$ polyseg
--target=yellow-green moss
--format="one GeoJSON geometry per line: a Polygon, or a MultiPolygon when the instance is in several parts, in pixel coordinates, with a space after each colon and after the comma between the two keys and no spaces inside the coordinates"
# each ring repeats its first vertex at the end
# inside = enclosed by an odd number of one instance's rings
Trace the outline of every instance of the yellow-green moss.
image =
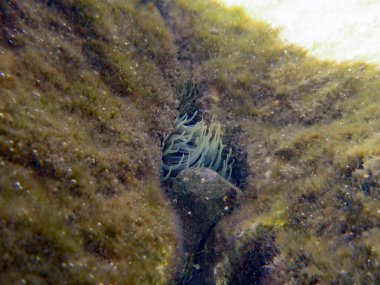
{"type": "Polygon", "coordinates": [[[4,1],[0,4],[1,32],[3,36],[0,45],[0,196],[1,270],[0,283],[77,284],[166,284],[175,267],[178,248],[176,223],[170,208],[162,196],[159,184],[160,146],[150,131],[165,130],[170,124],[170,114],[164,114],[161,109],[173,104],[171,97],[174,75],[168,75],[168,66],[175,63],[174,49],[170,34],[165,28],[160,15],[152,5],[138,7],[135,1],[50,1],[50,6],[43,1],[4,1]]]}
{"type": "Polygon", "coordinates": [[[380,155],[379,95],[380,77],[378,70],[367,64],[323,62],[307,56],[306,52],[280,41],[277,32],[264,23],[250,20],[240,9],[227,9],[212,1],[169,0],[146,4],[141,1],[112,0],[26,1],[0,2],[0,91],[2,99],[0,103],[0,228],[3,257],[0,261],[2,282],[56,283],[64,279],[69,284],[115,283],[120,284],[165,284],[176,253],[177,238],[173,215],[161,195],[158,183],[160,154],[157,133],[168,129],[175,105],[173,92],[182,76],[177,58],[185,65],[190,61],[190,74],[205,96],[202,107],[225,123],[230,142],[246,151],[250,176],[246,185],[244,202],[239,211],[221,226],[225,240],[233,244],[239,238],[242,245],[261,236],[255,228],[270,228],[274,235],[278,253],[272,276],[280,276],[284,282],[365,284],[379,279],[379,251],[375,244],[380,217],[377,170],[373,163],[380,155]],[[167,18],[165,23],[155,5],[159,6],[167,18]]]}
{"type": "Polygon", "coordinates": [[[181,23],[173,23],[181,28],[187,22],[187,32],[180,36],[189,41],[187,49],[191,51],[194,58],[193,70],[199,84],[207,94],[217,94],[218,100],[209,100],[206,106],[228,125],[226,132],[240,130],[231,140],[247,150],[251,176],[246,189],[247,200],[231,221],[225,223],[225,238],[234,244],[236,236],[249,236],[248,225],[269,224],[281,224],[276,240],[280,253],[272,276],[281,276],[283,282],[296,282],[302,284],[317,282],[324,284],[337,282],[363,284],[379,279],[378,265],[380,257],[376,251],[369,248],[369,237],[364,245],[361,236],[368,231],[377,232],[380,215],[375,209],[379,202],[378,178],[363,167],[366,162],[379,156],[380,127],[378,114],[380,74],[374,67],[363,63],[347,63],[322,62],[315,58],[308,57],[305,51],[281,42],[274,31],[265,24],[248,19],[241,10],[225,8],[212,1],[168,1],[173,4],[172,14],[186,15],[181,23]],[[365,174],[369,177],[354,177],[353,173],[365,174]],[[303,266],[297,263],[304,257],[307,262],[303,266]],[[366,191],[367,183],[372,183],[371,190],[366,191]],[[366,259],[371,260],[371,265],[364,264],[366,259]],[[281,205],[281,210],[271,205],[281,205]],[[247,199],[256,195],[257,199],[247,199]]]}

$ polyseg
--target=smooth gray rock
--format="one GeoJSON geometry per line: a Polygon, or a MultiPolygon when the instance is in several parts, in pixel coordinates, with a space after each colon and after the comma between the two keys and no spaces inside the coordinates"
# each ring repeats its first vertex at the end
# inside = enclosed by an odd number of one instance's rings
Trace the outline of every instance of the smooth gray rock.
{"type": "Polygon", "coordinates": [[[229,214],[238,203],[241,192],[238,188],[226,180],[213,170],[206,168],[187,168],[178,174],[173,183],[173,196],[178,210],[183,222],[183,227],[185,240],[184,241],[185,250],[190,253],[194,253],[202,247],[202,241],[205,240],[215,224],[225,215],[229,214]]]}

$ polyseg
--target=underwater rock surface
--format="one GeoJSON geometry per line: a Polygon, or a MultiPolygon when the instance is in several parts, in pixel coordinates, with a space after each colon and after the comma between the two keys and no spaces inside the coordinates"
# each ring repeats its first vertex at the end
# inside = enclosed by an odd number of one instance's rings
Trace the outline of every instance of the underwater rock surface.
{"type": "Polygon", "coordinates": [[[231,214],[234,208],[238,206],[241,193],[239,189],[217,173],[211,169],[202,167],[203,168],[188,168],[180,172],[173,182],[170,195],[174,202],[174,206],[179,214],[182,224],[185,255],[186,259],[184,268],[180,275],[181,283],[188,284],[204,284],[206,277],[203,275],[205,264],[203,264],[204,256],[203,257],[205,243],[208,239],[215,225],[225,216],[231,214]]]}
{"type": "Polygon", "coordinates": [[[161,167],[161,154],[159,132],[166,131],[175,115],[170,109],[175,107],[171,84],[176,85],[177,67],[174,44],[155,6],[138,6],[137,1],[59,1],[9,0],[0,2],[0,284],[167,284],[178,263],[179,239],[177,220],[161,191],[158,177],[161,167]]]}
{"type": "Polygon", "coordinates": [[[176,202],[176,207],[180,212],[181,219],[183,223],[183,228],[185,240],[184,241],[185,250],[191,253],[196,252],[201,245],[202,240],[206,239],[211,230],[223,216],[230,214],[234,208],[238,205],[241,192],[238,188],[230,183],[216,172],[208,168],[187,168],[179,173],[173,183],[172,194],[176,202]]]}
{"type": "Polygon", "coordinates": [[[242,187],[244,191],[239,208],[219,222],[206,242],[203,252],[204,280],[210,284],[373,284],[380,283],[380,253],[378,249],[380,220],[380,206],[378,181],[376,167],[380,149],[378,116],[380,75],[376,67],[360,62],[336,64],[308,57],[306,51],[279,41],[276,31],[263,23],[250,20],[237,8],[227,10],[219,5],[197,1],[166,1],[162,8],[167,24],[175,32],[175,43],[181,44],[180,61],[191,65],[196,82],[204,94],[199,101],[202,107],[224,124],[229,142],[238,149],[246,150],[249,175],[242,187]]]}
{"type": "Polygon", "coordinates": [[[165,0],[151,1],[117,0],[7,0],[0,3],[0,284],[169,284],[183,267],[182,247],[192,249],[202,243],[196,264],[185,261],[197,270],[194,276],[206,284],[380,284],[380,142],[379,107],[380,73],[376,67],[360,62],[335,63],[322,61],[308,56],[306,51],[279,41],[277,32],[264,23],[251,20],[240,9],[228,9],[211,1],[165,0]],[[198,180],[209,180],[213,187],[190,186],[190,175],[174,186],[183,206],[197,216],[197,224],[184,214],[180,222],[160,181],[163,133],[170,133],[179,102],[176,95],[189,77],[200,92],[195,103],[205,122],[220,121],[223,142],[231,148],[236,160],[231,174],[242,189],[239,206],[225,216],[225,207],[235,206],[235,188],[207,170],[186,170],[198,180]],[[181,244],[183,232],[190,232],[194,238],[181,244]],[[213,207],[205,206],[206,195],[212,202],[213,207]]]}

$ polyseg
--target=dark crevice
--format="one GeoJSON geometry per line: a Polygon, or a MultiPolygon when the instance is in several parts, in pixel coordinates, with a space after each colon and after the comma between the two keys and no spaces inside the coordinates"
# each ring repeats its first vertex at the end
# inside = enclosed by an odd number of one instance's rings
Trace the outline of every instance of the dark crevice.
{"type": "MultiPolygon", "coordinates": [[[[182,270],[179,274],[180,278],[173,282],[179,285],[191,285],[214,284],[209,280],[212,280],[212,264],[208,264],[208,260],[212,259],[215,253],[209,250],[215,245],[210,245],[215,227],[217,223],[215,223],[204,232],[200,241],[194,252],[187,252],[187,256],[184,257],[184,265],[182,270]]],[[[223,136],[223,145],[225,145],[223,155],[225,158],[230,148],[232,149],[232,157],[234,164],[232,169],[231,182],[236,185],[241,189],[245,188],[247,178],[249,175],[249,166],[247,160],[247,152],[241,144],[240,139],[245,134],[241,127],[232,127],[226,126],[225,131],[226,132],[223,136]]],[[[164,1],[156,1],[156,7],[161,14],[169,30],[174,34],[176,39],[175,43],[177,48],[177,59],[183,67],[182,69],[188,78],[192,78],[192,68],[194,61],[189,45],[190,40],[186,39],[187,35],[179,34],[183,32],[173,26],[173,19],[171,19],[169,8],[165,6],[164,1]]],[[[189,114],[190,116],[196,112],[198,112],[192,123],[193,125],[204,117],[209,124],[212,118],[212,114],[210,116],[201,102],[203,96],[208,88],[201,84],[197,86],[193,82],[193,78],[184,83],[184,89],[192,90],[192,96],[185,98],[181,97],[177,98],[179,103],[178,111],[179,115],[189,114]]],[[[172,189],[173,185],[172,181],[168,180],[163,185],[167,192],[170,200],[173,200],[172,189]]],[[[173,206],[180,212],[184,209],[179,209],[176,201],[173,206]]],[[[184,240],[188,240],[185,235],[184,240]]],[[[225,122],[221,121],[222,125],[225,122]]]]}
{"type": "Polygon", "coordinates": [[[237,186],[244,191],[246,186],[247,180],[250,174],[250,169],[247,161],[248,155],[247,151],[245,149],[241,144],[241,139],[244,133],[241,127],[230,127],[232,128],[227,128],[227,132],[228,136],[226,138],[226,142],[227,148],[232,148],[232,152],[234,161],[234,166],[232,172],[232,177],[231,182],[237,186]]]}
{"type": "Polygon", "coordinates": [[[272,262],[273,258],[278,254],[278,250],[274,242],[275,238],[274,233],[265,229],[265,231],[261,233],[259,237],[244,245],[240,258],[233,267],[232,278],[229,283],[232,285],[243,285],[247,284],[256,285],[263,284],[269,273],[270,273],[268,265],[272,262]]]}
{"type": "Polygon", "coordinates": [[[217,224],[213,224],[204,234],[197,248],[194,253],[190,253],[191,255],[186,261],[185,272],[184,276],[182,276],[180,281],[176,285],[195,285],[206,284],[203,267],[205,267],[204,261],[205,247],[216,225],[217,224]]]}

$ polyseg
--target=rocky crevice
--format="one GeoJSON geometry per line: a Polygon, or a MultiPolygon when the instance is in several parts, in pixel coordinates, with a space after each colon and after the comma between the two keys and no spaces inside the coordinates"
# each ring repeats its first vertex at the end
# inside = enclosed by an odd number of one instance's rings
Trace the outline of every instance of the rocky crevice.
{"type": "MultiPolygon", "coordinates": [[[[246,151],[233,140],[242,135],[242,129],[238,127],[231,127],[226,125],[226,136],[227,145],[232,148],[234,163],[232,177],[233,185],[213,171],[206,168],[189,168],[182,171],[175,179],[164,184],[167,194],[180,218],[183,231],[183,245],[184,249],[183,266],[174,282],[178,284],[213,284],[213,280],[210,260],[214,258],[214,251],[209,249],[215,245],[210,244],[215,226],[224,216],[229,215],[239,204],[242,192],[236,185],[243,189],[249,174],[246,151]]],[[[159,1],[155,4],[162,16],[168,28],[174,36],[174,42],[177,49],[177,60],[180,64],[185,77],[193,79],[193,66],[196,62],[191,46],[190,40],[192,36],[191,21],[187,15],[178,15],[182,13],[174,7],[169,5],[164,1],[159,1]],[[182,19],[178,23],[178,18],[182,19]]],[[[208,110],[207,95],[208,90],[206,85],[197,82],[197,96],[194,100],[192,110],[198,112],[199,117],[204,116],[209,118],[213,116],[208,110]]],[[[181,98],[177,98],[180,103],[181,98]]]]}

